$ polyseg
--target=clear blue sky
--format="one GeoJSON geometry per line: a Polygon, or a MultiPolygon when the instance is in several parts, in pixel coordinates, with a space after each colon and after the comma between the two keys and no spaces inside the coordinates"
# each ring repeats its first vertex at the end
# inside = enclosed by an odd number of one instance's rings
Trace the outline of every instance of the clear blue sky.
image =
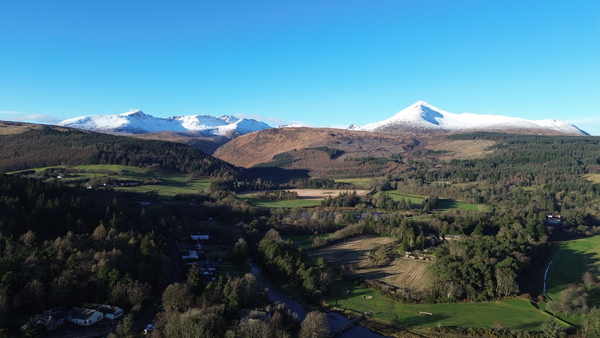
{"type": "Polygon", "coordinates": [[[0,119],[50,123],[82,115],[117,114],[136,108],[156,117],[197,114],[250,116],[273,124],[301,122],[311,126],[343,126],[353,123],[360,125],[385,119],[420,99],[452,113],[496,114],[534,119],[552,118],[572,122],[594,135],[600,135],[600,0],[533,1],[514,0],[276,1],[67,1],[35,1],[5,0],[0,3],[0,119]]]}

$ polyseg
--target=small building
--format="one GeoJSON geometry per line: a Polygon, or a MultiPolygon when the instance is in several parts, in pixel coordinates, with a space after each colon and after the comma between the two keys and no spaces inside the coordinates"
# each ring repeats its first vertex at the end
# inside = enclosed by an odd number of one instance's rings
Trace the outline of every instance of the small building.
{"type": "Polygon", "coordinates": [[[191,239],[196,241],[199,240],[208,240],[210,239],[210,235],[208,234],[191,234],[191,239]]]}
{"type": "Polygon", "coordinates": [[[35,324],[44,327],[45,331],[48,332],[52,331],[63,325],[66,319],[68,311],[65,307],[59,307],[44,312],[43,314],[37,314],[34,318],[35,324]]]}
{"type": "Polygon", "coordinates": [[[102,313],[106,319],[110,320],[114,320],[119,318],[123,316],[123,309],[120,308],[116,306],[113,306],[105,304],[93,304],[90,308],[102,313]]]}
{"type": "Polygon", "coordinates": [[[242,309],[240,312],[240,316],[242,319],[242,321],[246,320],[256,320],[265,321],[269,319],[270,317],[269,312],[265,311],[261,309],[242,309]]]}
{"type": "Polygon", "coordinates": [[[187,250],[189,251],[184,251],[182,254],[182,259],[187,260],[195,260],[199,259],[199,255],[198,255],[197,251],[191,250],[187,250]]]}
{"type": "Polygon", "coordinates": [[[81,308],[76,307],[69,311],[67,316],[68,320],[73,323],[78,325],[87,327],[93,325],[98,322],[104,319],[104,313],[100,312],[93,309],[81,308]]]}

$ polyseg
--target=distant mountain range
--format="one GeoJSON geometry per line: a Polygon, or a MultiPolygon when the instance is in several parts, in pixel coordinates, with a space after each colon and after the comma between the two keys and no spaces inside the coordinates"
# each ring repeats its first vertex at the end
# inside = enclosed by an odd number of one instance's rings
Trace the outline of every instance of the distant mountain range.
{"type": "Polygon", "coordinates": [[[486,115],[466,113],[456,114],[446,112],[423,101],[419,101],[404,109],[388,119],[378,122],[368,124],[363,126],[351,125],[347,129],[380,132],[406,132],[427,133],[475,131],[519,132],[547,134],[561,133],[579,135],[590,135],[571,123],[550,119],[534,120],[496,115],[486,115]]]}
{"type": "MultiPolygon", "coordinates": [[[[496,115],[473,114],[469,113],[457,114],[450,113],[422,101],[418,101],[389,118],[379,122],[370,123],[362,126],[352,125],[346,129],[360,131],[383,132],[443,133],[474,131],[491,131],[513,133],[557,134],[589,135],[571,123],[551,119],[539,120],[534,120],[496,115]]],[[[105,133],[122,133],[135,135],[167,132],[184,134],[195,133],[207,137],[225,137],[229,139],[248,133],[273,128],[267,124],[251,119],[240,119],[228,115],[217,117],[205,115],[178,116],[166,118],[157,118],[146,114],[139,110],[116,115],[102,115],[75,117],[61,122],[57,125],[105,133]]]]}
{"type": "Polygon", "coordinates": [[[231,138],[240,135],[252,132],[272,128],[268,124],[251,119],[239,119],[233,116],[228,115],[217,117],[205,115],[200,115],[178,116],[166,118],[159,118],[148,115],[138,110],[116,115],[105,115],[85,116],[69,119],[58,123],[59,126],[69,127],[92,131],[108,133],[140,134],[165,132],[186,133],[192,132],[201,134],[204,136],[223,136],[231,138]]]}

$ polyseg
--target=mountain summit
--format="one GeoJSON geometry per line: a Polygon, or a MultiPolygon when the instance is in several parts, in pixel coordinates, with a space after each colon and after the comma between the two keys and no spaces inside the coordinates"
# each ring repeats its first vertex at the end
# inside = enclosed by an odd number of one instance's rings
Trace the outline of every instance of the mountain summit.
{"type": "Polygon", "coordinates": [[[209,136],[226,136],[239,135],[265,129],[271,128],[268,124],[251,119],[239,119],[233,116],[226,115],[218,117],[203,115],[178,116],[166,118],[158,118],[145,114],[140,110],[136,110],[116,115],[105,115],[85,116],[68,119],[58,123],[61,126],[100,132],[114,133],[137,134],[164,132],[194,132],[209,136]]]}
{"type": "Polygon", "coordinates": [[[519,118],[496,115],[486,115],[466,113],[460,114],[453,114],[433,106],[423,101],[418,101],[412,105],[400,111],[390,118],[379,122],[372,123],[359,127],[353,125],[348,129],[381,132],[446,132],[479,131],[517,132],[524,131],[544,133],[548,132],[581,135],[589,135],[571,123],[549,119],[536,121],[519,118]]]}

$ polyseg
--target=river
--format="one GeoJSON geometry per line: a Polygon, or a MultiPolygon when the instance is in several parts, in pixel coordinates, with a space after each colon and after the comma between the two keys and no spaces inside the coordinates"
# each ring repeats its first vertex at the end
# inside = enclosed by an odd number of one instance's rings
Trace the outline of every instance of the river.
{"type": "MultiPolygon", "coordinates": [[[[267,295],[270,301],[283,303],[294,312],[298,315],[298,318],[301,322],[306,316],[306,309],[300,304],[288,296],[284,291],[268,272],[264,271],[263,266],[256,262],[250,261],[251,271],[258,279],[261,287],[269,289],[267,295]]],[[[342,333],[339,334],[335,337],[348,338],[373,338],[386,337],[373,332],[366,328],[359,325],[354,325],[342,333]]],[[[328,312],[328,320],[331,332],[332,331],[351,321],[346,317],[334,312],[328,312]]]]}

